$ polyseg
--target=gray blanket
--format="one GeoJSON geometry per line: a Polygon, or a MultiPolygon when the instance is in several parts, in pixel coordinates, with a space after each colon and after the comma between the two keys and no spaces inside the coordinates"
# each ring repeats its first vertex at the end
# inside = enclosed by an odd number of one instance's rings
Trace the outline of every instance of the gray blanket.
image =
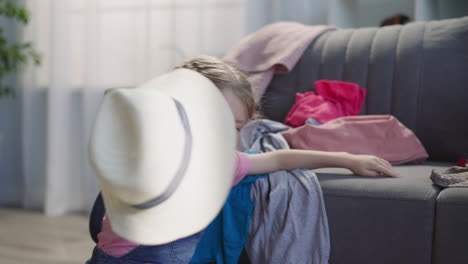
{"type": "Polygon", "coordinates": [[[430,177],[433,182],[438,185],[444,187],[468,187],[468,167],[461,167],[455,166],[450,168],[443,172],[440,172],[436,170],[432,170],[432,173],[430,177]]]}
{"type": "MultiPolygon", "coordinates": [[[[271,173],[264,178],[256,180],[252,188],[251,197],[255,205],[249,228],[249,241],[245,247],[251,263],[260,264],[266,263],[321,264],[328,263],[330,251],[330,243],[327,217],[321,189],[316,175],[310,170],[299,169],[291,171],[280,171],[271,173]]],[[[289,149],[287,142],[279,132],[290,128],[278,122],[267,120],[255,120],[246,125],[241,132],[241,150],[260,153],[283,149],[289,149]]]]}

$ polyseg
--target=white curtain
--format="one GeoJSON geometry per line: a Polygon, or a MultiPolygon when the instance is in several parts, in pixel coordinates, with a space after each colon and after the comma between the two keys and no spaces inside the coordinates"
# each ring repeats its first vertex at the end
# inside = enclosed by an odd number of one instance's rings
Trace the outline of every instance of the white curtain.
{"type": "Polygon", "coordinates": [[[22,201],[23,207],[43,210],[47,215],[58,215],[76,211],[89,211],[98,191],[98,185],[88,163],[86,148],[91,126],[104,90],[113,87],[135,86],[159,74],[166,72],[185,59],[201,54],[221,56],[236,42],[244,36],[246,27],[246,0],[40,0],[26,0],[26,6],[32,13],[31,21],[23,35],[23,40],[30,40],[44,56],[42,66],[37,68],[29,67],[21,79],[21,105],[22,201]]]}

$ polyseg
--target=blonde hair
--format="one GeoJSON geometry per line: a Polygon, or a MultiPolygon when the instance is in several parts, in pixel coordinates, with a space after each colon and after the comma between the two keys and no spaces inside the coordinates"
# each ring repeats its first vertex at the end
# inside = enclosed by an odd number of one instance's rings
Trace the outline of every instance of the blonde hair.
{"type": "Polygon", "coordinates": [[[191,59],[174,68],[184,68],[196,71],[200,73],[212,81],[220,90],[231,89],[236,96],[245,104],[249,118],[251,119],[258,116],[254,93],[253,89],[245,74],[234,66],[227,63],[215,57],[203,55],[191,59]]]}

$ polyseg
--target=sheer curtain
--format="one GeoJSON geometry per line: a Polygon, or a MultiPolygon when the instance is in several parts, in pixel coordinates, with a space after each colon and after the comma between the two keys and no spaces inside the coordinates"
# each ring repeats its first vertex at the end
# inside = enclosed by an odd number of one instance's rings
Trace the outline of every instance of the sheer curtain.
{"type": "Polygon", "coordinates": [[[249,33],[258,30],[264,25],[278,21],[294,21],[310,25],[319,24],[327,24],[328,8],[331,1],[327,0],[252,0],[247,2],[247,14],[248,18],[247,29],[249,33]]]}
{"type": "Polygon", "coordinates": [[[222,55],[246,33],[246,0],[35,0],[26,0],[26,4],[32,15],[30,25],[24,30],[23,39],[33,41],[45,58],[40,68],[29,68],[21,78],[21,126],[22,180],[21,189],[23,207],[43,210],[47,215],[58,215],[70,212],[89,210],[98,191],[98,185],[88,163],[86,148],[91,126],[104,90],[108,88],[134,86],[168,70],[185,59],[199,54],[222,55]]]}

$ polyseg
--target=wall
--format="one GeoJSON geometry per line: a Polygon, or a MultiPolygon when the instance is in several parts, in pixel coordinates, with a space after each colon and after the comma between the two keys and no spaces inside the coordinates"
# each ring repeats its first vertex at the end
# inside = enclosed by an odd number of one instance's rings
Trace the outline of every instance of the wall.
{"type": "Polygon", "coordinates": [[[360,0],[358,7],[357,16],[356,27],[360,27],[379,26],[382,20],[397,13],[402,13],[408,15],[414,21],[414,5],[413,1],[403,0],[387,0],[383,1],[367,0],[360,0]]]}
{"type": "Polygon", "coordinates": [[[378,27],[383,19],[397,13],[403,13],[407,15],[414,21],[423,21],[459,17],[468,15],[468,1],[464,0],[256,0],[254,1],[248,1],[248,13],[247,32],[253,32],[265,25],[276,21],[285,20],[295,21],[311,25],[324,24],[335,25],[342,28],[367,27],[378,27]]]}
{"type": "Polygon", "coordinates": [[[247,29],[248,33],[254,32],[263,26],[270,23],[282,20],[291,21],[295,21],[306,24],[327,24],[327,13],[328,5],[327,1],[319,0],[252,0],[247,2],[247,29]]]}

